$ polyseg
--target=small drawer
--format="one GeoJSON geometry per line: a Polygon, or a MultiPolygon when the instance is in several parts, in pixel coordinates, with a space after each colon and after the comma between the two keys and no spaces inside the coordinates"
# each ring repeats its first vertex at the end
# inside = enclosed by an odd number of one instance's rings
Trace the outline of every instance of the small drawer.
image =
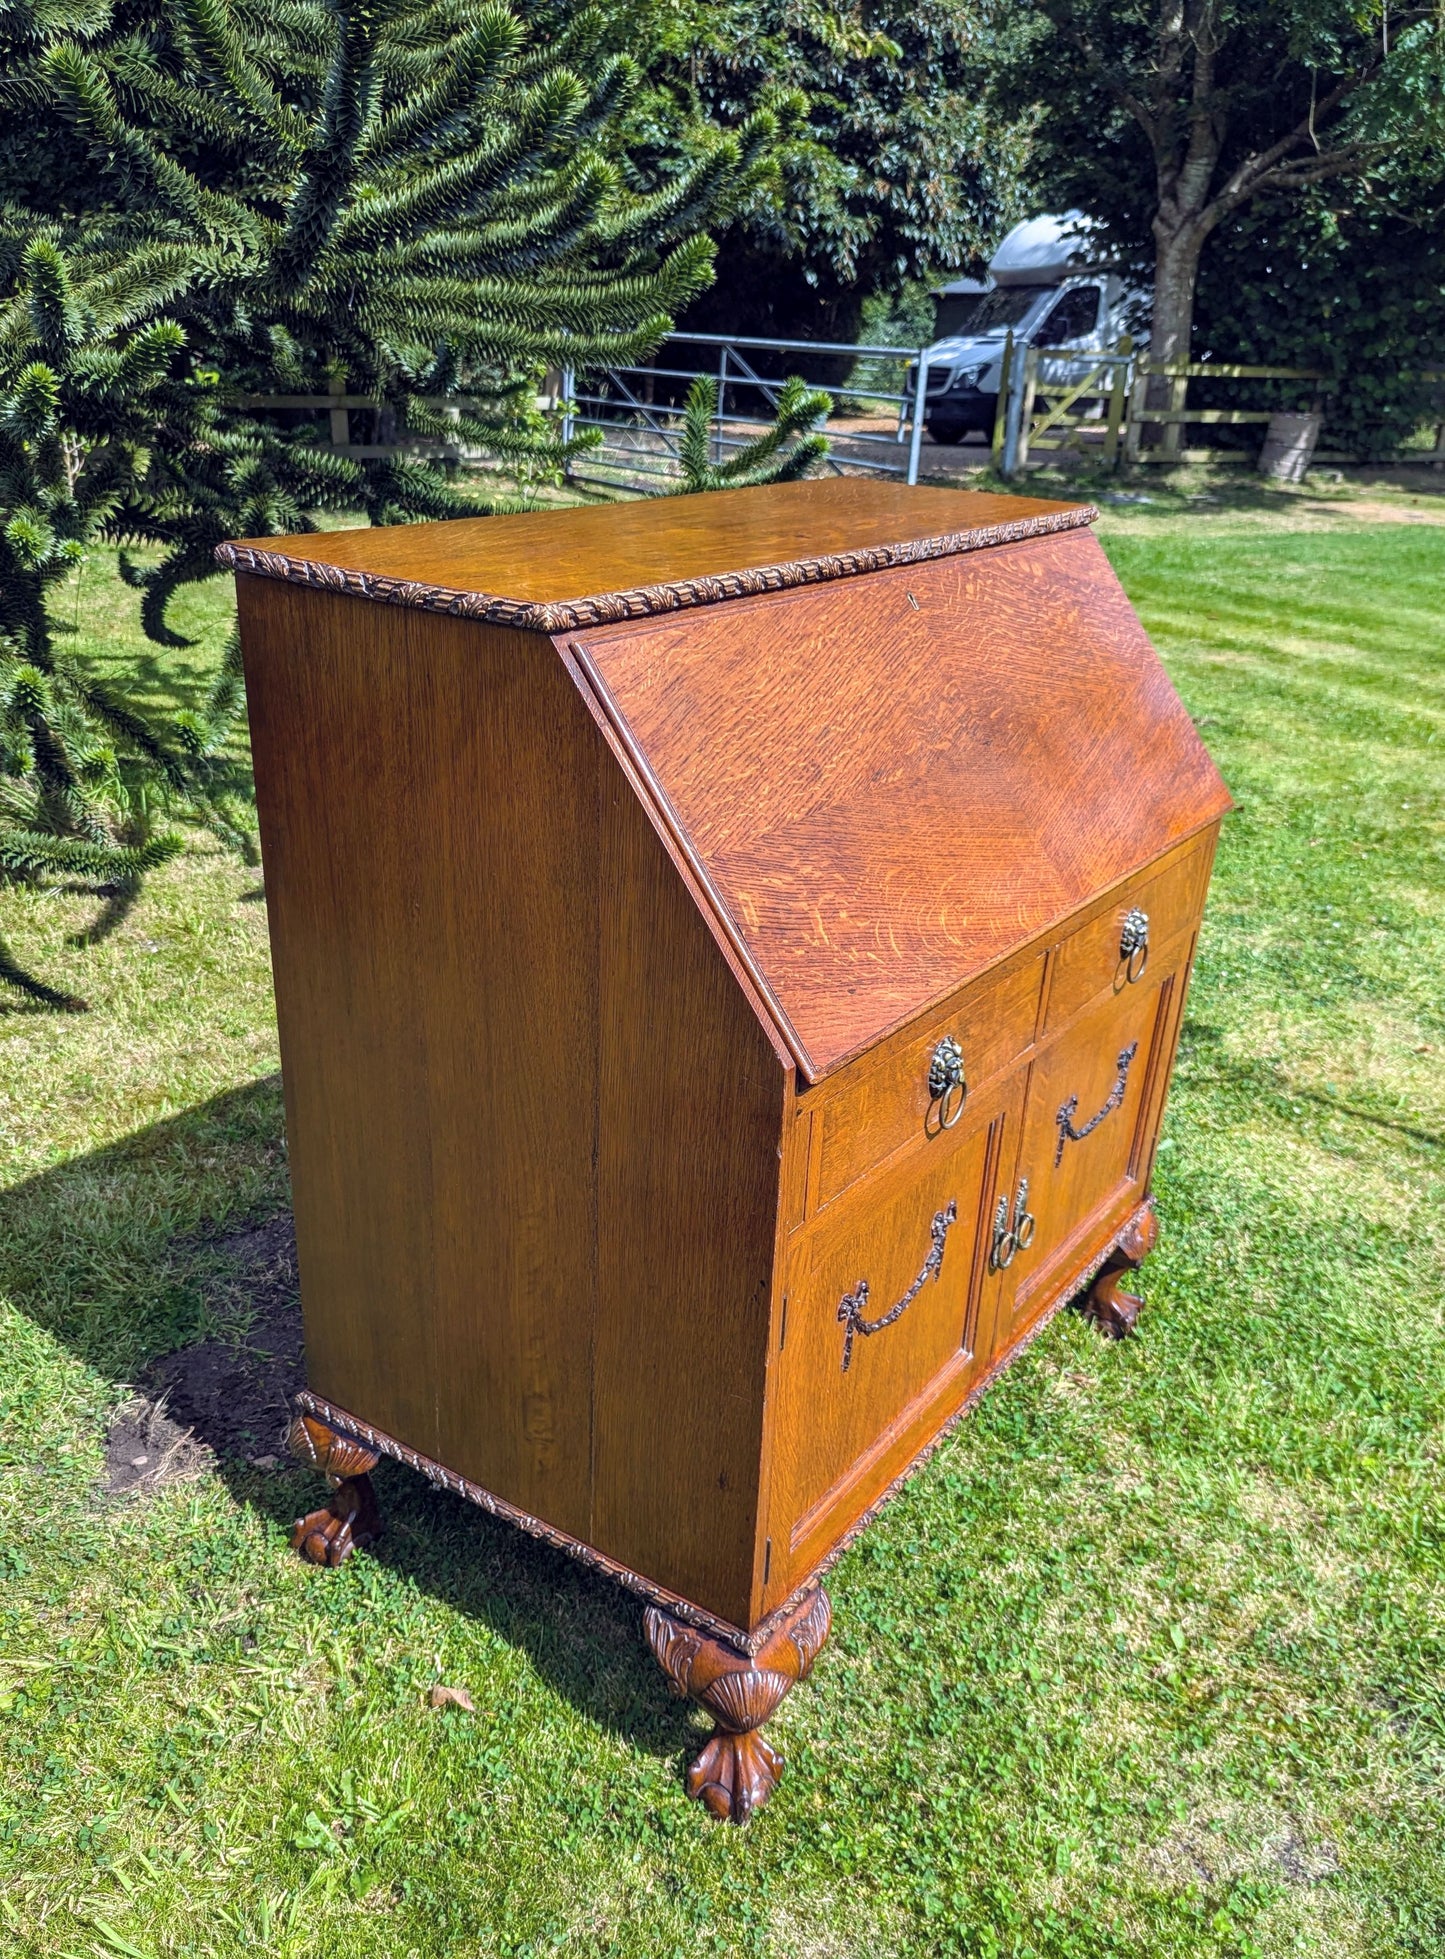
{"type": "Polygon", "coordinates": [[[1155,948],[1162,949],[1195,919],[1201,903],[1208,864],[1208,851],[1199,845],[1161,869],[1143,873],[1120,891],[1112,905],[1062,940],[1055,953],[1046,1012],[1045,1033],[1052,1033],[1102,994],[1124,992],[1144,979],[1155,948]]]}
{"type": "Polygon", "coordinates": [[[857,1066],[814,1116],[821,1128],[816,1200],[810,1208],[819,1209],[912,1139],[938,1138],[956,1123],[971,1090],[1011,1064],[1034,1040],[1043,970],[1043,957],[1036,955],[997,976],[986,976],[923,1026],[903,1030],[887,1043],[882,1053],[857,1066]],[[956,1045],[965,1087],[938,1094],[937,1084],[948,1075],[949,1050],[939,1051],[945,1041],[956,1045]]]}

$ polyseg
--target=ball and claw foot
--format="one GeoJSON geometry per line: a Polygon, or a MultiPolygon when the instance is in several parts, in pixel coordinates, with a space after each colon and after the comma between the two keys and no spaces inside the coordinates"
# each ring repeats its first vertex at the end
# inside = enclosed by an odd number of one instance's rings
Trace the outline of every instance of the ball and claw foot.
{"type": "Polygon", "coordinates": [[[752,1658],[650,1606],[643,1617],[647,1639],[674,1692],[697,1700],[715,1718],[716,1729],[686,1773],[686,1790],[718,1818],[741,1824],[769,1798],[782,1774],[783,1758],[758,1731],[797,1681],[806,1677],[831,1628],[831,1604],[821,1585],[802,1600],[752,1658]]]}
{"type": "Polygon", "coordinates": [[[379,1454],[353,1438],[337,1433],[310,1415],[297,1416],[288,1433],[288,1445],[293,1456],[325,1472],[333,1490],[327,1505],[296,1520],[292,1530],[291,1547],[311,1562],[337,1568],[355,1549],[365,1548],[381,1535],[381,1518],[369,1473],[379,1461],[379,1454]]]}
{"type": "Polygon", "coordinates": [[[755,1809],[767,1801],[781,1777],[785,1760],[759,1732],[753,1731],[736,1734],[719,1730],[707,1743],[687,1771],[685,1782],[688,1795],[702,1802],[716,1818],[744,1823],[755,1809]]]}
{"type": "Polygon", "coordinates": [[[1089,1288],[1082,1302],[1082,1311],[1108,1338],[1123,1339],[1132,1334],[1144,1302],[1138,1295],[1123,1289],[1123,1282],[1154,1248],[1158,1235],[1157,1216],[1151,1202],[1132,1222],[1089,1288]]]}

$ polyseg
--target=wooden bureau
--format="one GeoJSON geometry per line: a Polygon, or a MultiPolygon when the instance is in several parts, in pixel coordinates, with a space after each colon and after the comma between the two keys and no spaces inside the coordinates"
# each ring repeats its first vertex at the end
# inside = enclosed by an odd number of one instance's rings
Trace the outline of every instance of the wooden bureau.
{"type": "Polygon", "coordinates": [[[717,1814],[745,1819],[782,1767],[760,1729],[826,1638],[830,1606],[818,1578],[890,1490],[1058,1306],[1074,1298],[1115,1334],[1138,1312],[1121,1282],[1154,1242],[1149,1179],[1217,831],[1230,799],[1090,531],[1089,508],[840,479],[692,498],[223,546],[237,571],[280,1025],[309,1372],[292,1444],[332,1477],[331,1501],[296,1526],[298,1549],[334,1564],[381,1529],[367,1472],[386,1454],[618,1579],[647,1600],[646,1634],[671,1680],[719,1722],[688,1781],[717,1814]]]}

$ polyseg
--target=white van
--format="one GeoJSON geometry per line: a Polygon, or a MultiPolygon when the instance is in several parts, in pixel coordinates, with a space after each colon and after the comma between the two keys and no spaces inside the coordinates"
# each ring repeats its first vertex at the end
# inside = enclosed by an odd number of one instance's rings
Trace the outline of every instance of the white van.
{"type": "MultiPolygon", "coordinates": [[[[1129,286],[1090,243],[1091,221],[1076,211],[1030,219],[1011,230],[990,261],[987,282],[960,279],[934,291],[936,339],[928,350],[925,426],[935,442],[953,445],[974,431],[989,435],[994,428],[1006,336],[1011,328],[1015,347],[1055,348],[1070,357],[1116,347],[1123,333],[1133,331],[1137,346],[1145,296],[1129,286]]],[[[1040,378],[1066,384],[1074,363],[1070,360],[1055,377],[1043,366],[1040,378]]]]}

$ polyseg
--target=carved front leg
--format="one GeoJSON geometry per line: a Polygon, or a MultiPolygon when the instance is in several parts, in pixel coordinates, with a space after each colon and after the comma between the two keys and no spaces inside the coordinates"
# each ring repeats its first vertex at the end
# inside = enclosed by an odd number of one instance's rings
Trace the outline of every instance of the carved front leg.
{"type": "Polygon", "coordinates": [[[327,1505],[295,1521],[290,1545],[310,1561],[336,1568],[355,1550],[373,1543],[381,1533],[380,1515],[369,1473],[378,1463],[380,1455],[352,1437],[337,1433],[311,1415],[300,1415],[292,1422],[287,1441],[292,1454],[325,1473],[333,1491],[327,1505]]]}
{"type": "Polygon", "coordinates": [[[715,1718],[717,1728],[687,1772],[688,1794],[702,1800],[714,1816],[741,1824],[768,1799],[782,1774],[783,1759],[759,1731],[795,1683],[807,1675],[831,1628],[831,1604],[821,1585],[806,1596],[752,1659],[650,1606],[643,1617],[647,1638],[675,1693],[695,1699],[715,1718]]]}
{"type": "Polygon", "coordinates": [[[1123,1289],[1123,1281],[1156,1246],[1158,1234],[1157,1216],[1151,1202],[1132,1223],[1092,1283],[1083,1302],[1082,1311],[1109,1337],[1123,1339],[1132,1333],[1144,1301],[1137,1295],[1123,1289]]]}

